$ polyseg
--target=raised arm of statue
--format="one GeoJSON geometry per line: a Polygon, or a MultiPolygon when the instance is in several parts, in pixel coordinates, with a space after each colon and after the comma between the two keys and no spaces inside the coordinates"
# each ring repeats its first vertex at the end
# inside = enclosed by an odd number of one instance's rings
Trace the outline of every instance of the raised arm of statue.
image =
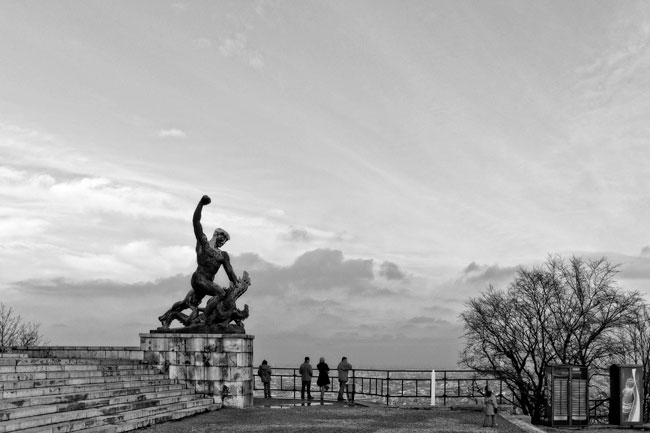
{"type": "Polygon", "coordinates": [[[204,195],[201,199],[196,208],[193,215],[193,224],[195,236],[198,242],[201,242],[203,237],[205,237],[200,221],[201,219],[201,213],[203,206],[211,203],[210,196],[204,195]]]}

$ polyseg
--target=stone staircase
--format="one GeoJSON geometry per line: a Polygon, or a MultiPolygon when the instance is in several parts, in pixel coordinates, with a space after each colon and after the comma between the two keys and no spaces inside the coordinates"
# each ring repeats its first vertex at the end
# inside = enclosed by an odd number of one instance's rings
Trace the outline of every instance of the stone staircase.
{"type": "Polygon", "coordinates": [[[87,432],[108,433],[128,431],[154,424],[178,419],[219,408],[211,397],[199,394],[185,384],[169,378],[153,366],[147,365],[138,360],[119,359],[53,358],[33,358],[23,354],[0,354],[0,433],[16,432],[27,433],[87,432]]]}

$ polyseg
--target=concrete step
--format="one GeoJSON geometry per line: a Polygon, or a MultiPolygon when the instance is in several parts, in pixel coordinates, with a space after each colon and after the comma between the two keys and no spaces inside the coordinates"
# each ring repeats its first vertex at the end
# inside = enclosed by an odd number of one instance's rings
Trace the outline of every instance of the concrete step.
{"type": "Polygon", "coordinates": [[[142,393],[92,398],[73,399],[63,402],[29,406],[9,409],[0,412],[0,421],[6,421],[49,414],[65,412],[76,410],[96,408],[103,408],[109,406],[122,405],[138,402],[171,399],[178,397],[180,401],[188,395],[192,398],[196,395],[193,390],[187,388],[180,390],[176,389],[156,392],[142,393]]]}
{"type": "Polygon", "coordinates": [[[87,359],[109,359],[132,360],[143,360],[143,351],[138,347],[120,347],[86,346],[72,346],[68,347],[62,346],[54,346],[46,347],[42,346],[33,348],[26,348],[20,352],[26,353],[29,357],[36,358],[87,359]]]}
{"type": "Polygon", "coordinates": [[[143,380],[135,380],[136,376],[131,380],[106,382],[85,384],[78,384],[40,387],[24,388],[0,391],[0,397],[4,400],[28,400],[35,397],[65,394],[86,393],[103,390],[138,388],[148,386],[157,386],[178,385],[178,381],[170,379],[162,375],[149,375],[143,380]]]}
{"type": "MultiPolygon", "coordinates": [[[[67,379],[93,377],[103,377],[110,376],[133,375],[159,374],[159,371],[154,369],[149,366],[132,366],[133,368],[126,369],[126,368],[121,369],[105,367],[103,368],[92,368],[65,370],[59,367],[51,370],[42,370],[43,367],[30,367],[25,369],[29,371],[13,372],[0,372],[0,383],[5,382],[30,381],[57,379],[67,379]]],[[[49,366],[50,369],[55,366],[49,366]]]]}
{"type": "Polygon", "coordinates": [[[0,364],[0,373],[6,374],[11,373],[51,372],[78,371],[105,371],[116,370],[139,369],[144,369],[151,368],[150,365],[137,363],[130,364],[108,363],[34,363],[17,361],[11,364],[0,364]]]}
{"type": "Polygon", "coordinates": [[[199,413],[217,409],[221,406],[215,404],[212,397],[196,394],[192,387],[171,379],[156,368],[137,359],[87,358],[59,359],[50,357],[44,358],[27,358],[18,354],[14,356],[0,356],[0,433],[24,432],[61,433],[81,431],[91,433],[115,433],[128,431],[158,423],[179,419],[199,413]]]}
{"type": "Polygon", "coordinates": [[[0,357],[0,365],[74,365],[78,364],[89,365],[138,365],[142,364],[142,361],[136,360],[129,360],[106,358],[102,359],[96,358],[68,358],[30,358],[23,354],[22,356],[4,357],[0,357]]]}
{"type": "Polygon", "coordinates": [[[218,405],[212,405],[208,406],[199,406],[192,408],[179,410],[172,412],[168,412],[153,416],[138,418],[132,420],[128,420],[116,425],[107,425],[78,430],[79,433],[120,433],[150,426],[154,424],[167,422],[176,420],[208,411],[218,409],[218,405]]]}
{"type": "Polygon", "coordinates": [[[66,378],[54,378],[35,380],[29,380],[25,378],[19,380],[15,382],[6,381],[0,383],[0,391],[6,391],[29,388],[51,387],[75,385],[95,384],[117,382],[125,382],[146,380],[150,378],[165,377],[156,371],[151,371],[143,370],[135,374],[129,374],[93,376],[66,378]]]}
{"type": "Polygon", "coordinates": [[[92,429],[96,429],[108,426],[117,429],[107,431],[127,431],[133,429],[127,426],[128,423],[144,426],[157,422],[181,418],[185,416],[215,408],[212,398],[205,398],[194,394],[183,400],[172,398],[109,406],[99,409],[90,409],[38,416],[10,421],[0,422],[0,433],[18,432],[25,433],[62,433],[92,429]]]}
{"type": "MultiPolygon", "coordinates": [[[[184,383],[171,383],[163,385],[149,385],[126,387],[114,387],[111,389],[100,387],[87,388],[83,392],[55,393],[45,395],[16,398],[5,398],[0,401],[0,411],[9,411],[15,409],[26,409],[33,406],[54,405],[99,399],[112,399],[118,397],[157,393],[172,392],[184,392],[191,391],[184,383]]],[[[4,415],[0,412],[0,418],[4,415]]]]}
{"type": "Polygon", "coordinates": [[[14,360],[13,362],[6,358],[0,358],[0,373],[9,373],[19,371],[58,371],[81,370],[90,370],[94,369],[98,370],[115,369],[124,369],[140,367],[150,367],[149,365],[138,362],[131,361],[123,362],[97,362],[100,360],[87,360],[91,362],[83,362],[83,360],[78,359],[62,360],[67,362],[55,362],[50,359],[39,359],[31,358],[14,360]]]}

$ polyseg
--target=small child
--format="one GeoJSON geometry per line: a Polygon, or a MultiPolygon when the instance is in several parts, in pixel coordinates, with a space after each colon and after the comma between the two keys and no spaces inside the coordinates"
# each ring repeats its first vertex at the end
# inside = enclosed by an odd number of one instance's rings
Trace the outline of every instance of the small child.
{"type": "Polygon", "coordinates": [[[491,423],[490,427],[496,427],[495,416],[497,409],[497,401],[491,390],[487,390],[484,399],[483,397],[484,409],[484,416],[483,427],[488,427],[487,423],[489,416],[491,419],[491,423]]]}

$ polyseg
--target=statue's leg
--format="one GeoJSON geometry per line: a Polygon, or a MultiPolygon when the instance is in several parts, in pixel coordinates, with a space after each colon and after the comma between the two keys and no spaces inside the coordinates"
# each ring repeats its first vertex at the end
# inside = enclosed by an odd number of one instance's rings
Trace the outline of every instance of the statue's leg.
{"type": "Polygon", "coordinates": [[[181,312],[173,312],[171,316],[171,320],[169,321],[177,320],[182,324],[185,326],[188,326],[188,316],[185,314],[181,312]]]}
{"type": "Polygon", "coordinates": [[[224,288],[206,278],[202,276],[200,277],[192,279],[192,286],[197,294],[198,294],[202,297],[206,295],[215,296],[220,299],[226,296],[226,292],[224,288]]]}

